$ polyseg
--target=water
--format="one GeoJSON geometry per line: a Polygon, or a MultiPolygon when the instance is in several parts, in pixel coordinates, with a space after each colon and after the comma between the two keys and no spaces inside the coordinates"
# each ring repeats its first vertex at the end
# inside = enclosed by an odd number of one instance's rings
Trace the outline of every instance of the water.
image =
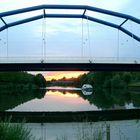
{"type": "Polygon", "coordinates": [[[36,123],[31,123],[25,124],[25,128],[26,127],[31,129],[31,133],[38,139],[45,140],[80,140],[80,138],[82,138],[81,140],[88,140],[85,138],[89,138],[89,140],[99,139],[99,133],[100,135],[102,140],[139,140],[140,138],[140,132],[139,134],[140,128],[140,121],[138,120],[128,120],[124,121],[112,121],[102,122],[86,123],[88,122],[80,123],[46,123],[42,124],[36,123]]]}
{"type": "Polygon", "coordinates": [[[140,93],[138,92],[131,92],[123,90],[115,89],[110,90],[108,89],[103,89],[93,90],[93,92],[89,94],[85,94],[85,93],[80,90],[82,89],[71,87],[50,87],[46,89],[34,90],[25,89],[19,90],[15,89],[8,91],[10,90],[0,90],[0,110],[2,111],[6,110],[7,111],[63,111],[87,111],[92,110],[90,111],[99,110],[105,110],[124,109],[128,109],[139,108],[140,106],[140,93]]]}
{"type": "Polygon", "coordinates": [[[84,111],[95,110],[99,110],[94,104],[90,104],[88,100],[83,98],[84,95],[80,88],[66,87],[49,87],[42,98],[40,99],[36,98],[32,99],[31,100],[21,104],[17,106],[12,109],[7,110],[9,111],[84,111]]]}
{"type": "MultiPolygon", "coordinates": [[[[104,110],[127,109],[140,108],[140,93],[135,91],[135,92],[123,90],[115,89],[100,89],[94,90],[89,94],[85,94],[80,88],[68,87],[50,87],[45,89],[23,89],[19,90],[15,89],[9,91],[5,89],[0,91],[0,110],[3,111],[44,111],[85,111],[92,110],[92,111],[99,110],[101,111],[104,110]]],[[[75,122],[71,123],[27,123],[23,126],[31,129],[31,133],[35,136],[36,139],[45,140],[80,140],[81,137],[87,137],[91,140],[100,136],[101,136],[102,140],[140,140],[140,120],[126,120],[124,121],[113,121],[91,122],[83,122],[79,123],[75,122]]]]}

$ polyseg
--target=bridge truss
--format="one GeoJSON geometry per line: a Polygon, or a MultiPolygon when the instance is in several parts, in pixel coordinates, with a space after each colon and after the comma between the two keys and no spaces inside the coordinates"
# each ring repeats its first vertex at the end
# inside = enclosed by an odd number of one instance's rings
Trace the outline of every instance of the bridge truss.
{"type": "MultiPolygon", "coordinates": [[[[129,20],[133,21],[135,23],[140,24],[140,19],[136,18],[132,16],[121,13],[111,11],[94,7],[82,5],[41,5],[37,6],[26,8],[9,11],[0,13],[0,19],[3,23],[3,24],[0,28],[0,32],[1,32],[6,29],[19,25],[37,20],[45,18],[79,18],[88,20],[94,22],[111,27],[121,31],[127,35],[131,37],[137,41],[140,42],[140,37],[123,27],[124,24],[129,20]],[[86,11],[91,11],[104,14],[123,19],[123,21],[121,24],[117,24],[104,20],[93,17],[88,15],[86,11]],[[42,14],[28,18],[7,23],[4,18],[11,16],[19,14],[26,13],[34,11],[38,11],[36,10],[42,10],[42,14]],[[70,10],[83,10],[82,14],[56,14],[58,13],[49,14],[46,12],[48,9],[61,10],[59,9],[70,10]]],[[[19,63],[13,62],[4,62],[4,61],[0,63],[0,70],[50,70],[48,71],[55,70],[140,70],[140,66],[137,62],[117,63],[119,62],[105,63],[101,63],[89,61],[83,61],[75,63],[67,63],[63,62],[55,63],[50,62],[48,63],[42,61],[40,62],[30,63],[17,62],[19,63]]]]}

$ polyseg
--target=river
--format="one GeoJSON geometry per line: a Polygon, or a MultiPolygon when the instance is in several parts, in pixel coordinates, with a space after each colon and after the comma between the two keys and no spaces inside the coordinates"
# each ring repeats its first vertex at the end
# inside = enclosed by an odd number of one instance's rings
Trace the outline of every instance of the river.
{"type": "MultiPolygon", "coordinates": [[[[140,92],[130,92],[125,90],[119,89],[103,89],[93,90],[92,92],[88,93],[83,92],[80,88],[70,87],[48,87],[45,89],[36,90],[22,89],[18,91],[16,89],[10,90],[0,90],[0,111],[15,111],[22,112],[26,111],[37,112],[43,112],[41,111],[50,112],[57,111],[61,112],[66,111],[93,111],[97,110],[100,111],[104,110],[133,109],[138,109],[140,106],[140,92]]],[[[31,133],[38,139],[45,140],[49,139],[50,140],[81,140],[79,139],[85,140],[89,139],[92,140],[93,138],[97,139],[108,140],[140,140],[140,133],[138,133],[140,130],[140,120],[124,120],[122,121],[113,121],[91,122],[82,122],[76,123],[78,122],[66,123],[27,123],[23,126],[31,129],[31,133]]]]}
{"type": "Polygon", "coordinates": [[[37,139],[46,140],[139,140],[140,138],[140,132],[139,134],[140,128],[140,121],[136,120],[127,120],[125,121],[109,121],[105,122],[81,123],[46,123],[42,124],[36,123],[31,123],[25,124],[25,127],[30,128],[32,133],[37,139]]]}
{"type": "Polygon", "coordinates": [[[13,92],[14,94],[7,93],[6,97],[6,94],[2,95],[5,97],[1,97],[2,102],[1,103],[1,110],[14,111],[61,111],[84,111],[107,110],[124,109],[128,109],[139,108],[140,106],[140,94],[138,93],[134,93],[117,89],[111,91],[106,89],[106,90],[99,89],[99,90],[94,91],[94,90],[90,93],[86,93],[81,91],[81,89],[73,87],[49,87],[43,90],[35,91],[29,90],[27,94],[27,91],[22,91],[22,93],[17,93],[18,91],[13,92]],[[9,99],[9,102],[6,102],[7,100],[7,96],[9,99]]]}

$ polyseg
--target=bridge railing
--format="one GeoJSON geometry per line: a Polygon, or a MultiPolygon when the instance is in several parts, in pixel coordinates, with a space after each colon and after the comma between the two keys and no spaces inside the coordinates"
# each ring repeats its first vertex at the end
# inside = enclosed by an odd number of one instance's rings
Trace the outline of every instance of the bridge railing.
{"type": "Polygon", "coordinates": [[[140,63],[140,58],[135,58],[119,57],[120,58],[114,57],[76,57],[70,56],[72,57],[68,56],[70,57],[65,56],[57,57],[53,57],[49,56],[49,57],[31,56],[22,56],[20,57],[0,57],[0,64],[9,63],[121,63],[136,64],[140,63]]]}

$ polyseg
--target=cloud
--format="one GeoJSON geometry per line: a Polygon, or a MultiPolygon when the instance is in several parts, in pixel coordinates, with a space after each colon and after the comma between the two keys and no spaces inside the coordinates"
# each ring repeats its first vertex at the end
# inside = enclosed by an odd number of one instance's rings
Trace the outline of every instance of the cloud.
{"type": "MultiPolygon", "coordinates": [[[[60,33],[64,33],[79,34],[77,35],[81,34],[82,26],[82,20],[72,19],[47,19],[46,17],[46,34],[49,35],[55,35],[60,33]]],[[[38,34],[38,36],[41,32],[42,34],[42,24],[39,25],[39,23],[37,27],[34,27],[34,33],[38,34]]]]}

